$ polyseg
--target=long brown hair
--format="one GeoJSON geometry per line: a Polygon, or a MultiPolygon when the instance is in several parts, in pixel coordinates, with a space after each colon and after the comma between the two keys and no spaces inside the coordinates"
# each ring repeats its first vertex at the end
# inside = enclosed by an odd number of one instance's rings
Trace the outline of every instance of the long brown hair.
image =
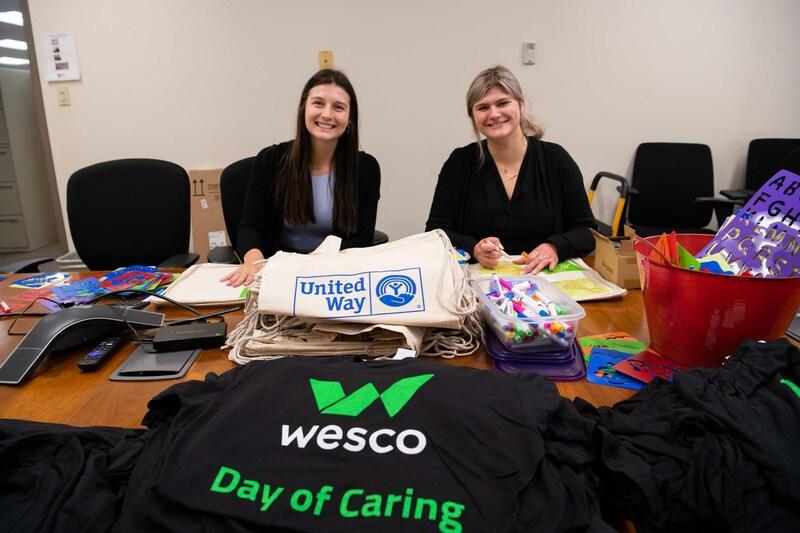
{"type": "Polygon", "coordinates": [[[331,69],[323,69],[314,74],[304,86],[298,107],[295,140],[279,164],[276,185],[276,202],[282,209],[285,220],[294,225],[305,225],[314,221],[313,210],[313,195],[310,175],[311,151],[311,139],[305,124],[305,108],[310,90],[318,85],[333,84],[343,89],[350,97],[349,125],[338,141],[334,152],[332,169],[335,173],[333,197],[333,225],[345,235],[351,235],[357,231],[358,180],[358,106],[355,92],[348,78],[342,72],[331,69]]]}

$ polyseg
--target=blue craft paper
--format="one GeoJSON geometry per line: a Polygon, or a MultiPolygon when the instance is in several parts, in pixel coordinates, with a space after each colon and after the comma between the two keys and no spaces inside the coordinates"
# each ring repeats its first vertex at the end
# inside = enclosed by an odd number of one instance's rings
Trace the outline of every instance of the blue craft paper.
{"type": "Polygon", "coordinates": [[[76,298],[103,294],[110,291],[100,286],[100,281],[95,278],[87,278],[67,284],[53,287],[52,291],[54,295],[63,300],[70,300],[76,298]]]}
{"type": "Polygon", "coordinates": [[[630,354],[610,349],[597,347],[593,347],[590,353],[590,358],[586,377],[587,381],[591,383],[636,390],[643,388],[645,384],[614,369],[614,365],[631,356],[630,354]],[[604,375],[595,375],[601,371],[604,375]]]}

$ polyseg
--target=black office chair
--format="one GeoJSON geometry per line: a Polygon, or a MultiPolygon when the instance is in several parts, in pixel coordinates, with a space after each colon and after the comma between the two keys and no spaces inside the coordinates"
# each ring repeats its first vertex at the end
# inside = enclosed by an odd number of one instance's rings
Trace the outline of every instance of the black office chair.
{"type": "Polygon", "coordinates": [[[716,233],[704,228],[711,222],[712,210],[716,213],[718,224],[732,213],[735,201],[710,197],[714,191],[712,158],[710,149],[706,144],[653,142],[640,144],[635,155],[632,183],[633,193],[628,204],[627,220],[640,236],[656,235],[674,230],[680,233],[716,233]]]}
{"type": "Polygon", "coordinates": [[[719,191],[723,196],[743,204],[772,176],[781,169],[785,168],[782,163],[789,153],[796,149],[800,148],[800,139],[780,138],[763,138],[750,141],[748,149],[745,179],[745,187],[740,189],[731,189],[719,191]]]}
{"type": "Polygon", "coordinates": [[[207,257],[210,263],[241,264],[241,258],[236,250],[236,240],[246,191],[255,157],[248,157],[232,163],[223,169],[220,179],[220,189],[224,220],[229,240],[232,244],[227,246],[217,247],[210,250],[207,257]]]}
{"type": "Polygon", "coordinates": [[[79,257],[92,270],[107,270],[137,264],[154,265],[164,268],[186,267],[197,261],[198,255],[188,253],[190,228],[190,184],[186,171],[175,163],[151,159],[122,159],[94,164],[74,172],[67,183],[67,211],[72,239],[79,257]]]}
{"type": "MultiPolygon", "coordinates": [[[[243,204],[249,178],[252,172],[252,168],[255,157],[248,157],[235,162],[227,166],[223,171],[220,178],[220,187],[224,221],[231,245],[211,249],[208,254],[208,262],[215,263],[237,264],[242,262],[238,253],[235,245],[242,212],[243,204]]],[[[376,229],[374,233],[373,245],[388,243],[388,235],[376,229]]]]}
{"type": "Polygon", "coordinates": [[[39,257],[26,259],[0,265],[0,273],[8,274],[13,273],[34,273],[39,272],[39,266],[45,263],[54,261],[55,258],[47,256],[49,257],[39,257]]]}
{"type": "Polygon", "coordinates": [[[800,145],[786,155],[781,164],[781,169],[787,170],[796,174],[800,175],[800,145]]]}

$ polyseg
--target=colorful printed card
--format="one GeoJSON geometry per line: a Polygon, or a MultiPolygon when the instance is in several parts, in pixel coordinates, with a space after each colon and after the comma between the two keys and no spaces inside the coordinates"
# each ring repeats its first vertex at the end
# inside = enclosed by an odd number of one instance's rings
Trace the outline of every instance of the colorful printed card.
{"type": "Polygon", "coordinates": [[[59,286],[53,287],[52,292],[60,301],[72,301],[75,299],[86,299],[106,293],[109,291],[100,286],[100,281],[96,278],[85,278],[71,283],[59,286]]]}
{"type": "Polygon", "coordinates": [[[622,373],[614,368],[617,363],[629,356],[629,354],[604,348],[595,347],[591,350],[586,379],[588,382],[603,385],[636,390],[642,389],[644,383],[622,373]]]}
{"type": "Polygon", "coordinates": [[[39,289],[60,283],[70,278],[69,273],[59,272],[47,272],[33,275],[16,281],[9,287],[29,289],[39,289]]]}
{"type": "Polygon", "coordinates": [[[636,355],[634,355],[614,365],[614,369],[638,380],[643,382],[648,383],[657,377],[670,381],[675,373],[686,369],[687,367],[671,360],[665,358],[650,349],[646,350],[636,355]]]}
{"type": "Polygon", "coordinates": [[[141,286],[145,286],[161,277],[158,273],[135,271],[128,271],[114,276],[107,276],[101,279],[100,286],[110,291],[117,291],[141,286]]]}

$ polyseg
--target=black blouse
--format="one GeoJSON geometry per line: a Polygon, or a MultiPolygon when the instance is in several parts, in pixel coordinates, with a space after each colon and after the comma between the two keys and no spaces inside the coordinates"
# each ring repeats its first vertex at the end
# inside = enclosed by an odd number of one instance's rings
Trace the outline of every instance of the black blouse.
{"type": "MultiPolygon", "coordinates": [[[[284,225],[284,218],[281,208],[275,203],[276,173],[281,159],[291,145],[291,141],[265,148],[258,155],[255,160],[244,203],[242,217],[237,237],[237,249],[242,256],[251,249],[258,248],[267,259],[281,248],[281,237],[284,225]]],[[[339,228],[334,227],[334,235],[342,237],[342,248],[370,246],[373,242],[378,203],[380,196],[380,168],[374,157],[364,152],[359,152],[358,195],[358,226],[355,234],[346,236],[339,228]]]]}
{"type": "Polygon", "coordinates": [[[594,249],[594,240],[589,230],[596,227],[580,171],[574,161],[560,145],[530,138],[511,199],[507,195],[500,176],[484,141],[484,162],[480,164],[478,146],[474,143],[454,150],[441,170],[425,230],[440,228],[448,234],[453,245],[470,253],[480,239],[491,236],[498,237],[508,253],[513,254],[529,251],[544,242],[554,244],[560,260],[584,256],[594,249]]]}

